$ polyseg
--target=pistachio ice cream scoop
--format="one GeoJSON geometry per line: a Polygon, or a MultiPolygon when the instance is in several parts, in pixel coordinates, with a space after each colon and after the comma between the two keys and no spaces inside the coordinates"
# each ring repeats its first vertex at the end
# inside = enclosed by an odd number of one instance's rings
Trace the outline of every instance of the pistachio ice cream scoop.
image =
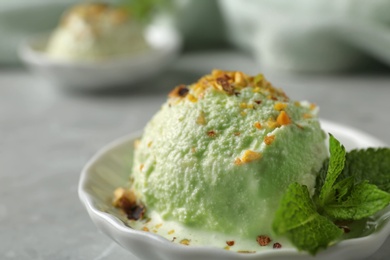
{"type": "Polygon", "coordinates": [[[166,220],[175,221],[186,226],[206,231],[213,231],[245,238],[254,238],[260,234],[271,234],[271,224],[280,199],[291,182],[296,182],[306,185],[313,193],[316,175],[327,155],[324,133],[321,129],[317,116],[318,108],[311,103],[291,101],[283,91],[272,86],[261,74],[254,77],[248,76],[241,72],[228,72],[215,70],[192,85],[181,85],[172,90],[167,101],[147,125],[135,151],[133,171],[131,175],[132,184],[131,188],[138,199],[146,208],[148,212],[154,212],[166,220]]]}
{"type": "Polygon", "coordinates": [[[141,25],[134,21],[126,10],[106,4],[98,3],[87,3],[74,6],[65,13],[58,27],[52,34],[47,45],[47,54],[54,58],[65,60],[87,61],[103,59],[109,57],[119,57],[140,52],[147,49],[147,44],[143,36],[143,31],[141,25]]]}

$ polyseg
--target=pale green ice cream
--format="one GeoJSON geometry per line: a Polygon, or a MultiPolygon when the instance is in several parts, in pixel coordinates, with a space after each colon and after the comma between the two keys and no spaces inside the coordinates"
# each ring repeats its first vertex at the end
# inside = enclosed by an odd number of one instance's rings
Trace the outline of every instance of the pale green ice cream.
{"type": "Polygon", "coordinates": [[[317,116],[318,108],[307,102],[293,102],[280,90],[276,89],[260,75],[251,77],[239,72],[213,71],[211,75],[207,75],[191,86],[179,86],[172,91],[168,100],[147,125],[143,135],[135,151],[132,187],[136,195],[146,207],[148,212],[157,212],[163,219],[176,221],[187,226],[207,231],[214,231],[246,238],[254,238],[262,234],[271,235],[271,224],[279,201],[290,182],[298,182],[307,186],[313,193],[316,174],[327,155],[324,133],[321,129],[317,116]]]}
{"type": "Polygon", "coordinates": [[[63,60],[74,61],[94,61],[116,57],[124,57],[137,54],[146,50],[148,47],[143,35],[143,28],[131,18],[128,12],[120,8],[101,3],[85,3],[74,6],[67,11],[63,17],[58,27],[51,35],[47,45],[47,53],[50,57],[63,60]]]}

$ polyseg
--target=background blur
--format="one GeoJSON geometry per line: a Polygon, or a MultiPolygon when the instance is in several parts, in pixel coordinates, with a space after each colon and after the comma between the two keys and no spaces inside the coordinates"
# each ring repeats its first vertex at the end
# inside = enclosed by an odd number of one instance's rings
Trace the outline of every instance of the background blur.
{"type": "MultiPolygon", "coordinates": [[[[75,4],[88,3],[93,1],[61,0],[0,0],[0,259],[18,259],[101,260],[118,259],[135,260],[137,259],[96,229],[78,198],[77,189],[81,170],[96,151],[116,138],[141,130],[160,107],[173,87],[180,84],[190,84],[213,69],[240,70],[251,75],[263,73],[273,85],[284,89],[290,99],[311,101],[320,107],[320,118],[362,131],[382,141],[384,145],[390,145],[390,69],[390,0],[152,0],[120,0],[108,2],[132,8],[134,16],[143,26],[156,25],[154,44],[169,43],[159,52],[150,52],[145,56],[124,56],[119,60],[108,58],[95,62],[55,60],[46,54],[45,48],[35,49],[27,43],[43,34],[52,33],[58,25],[64,11],[75,4]],[[178,53],[168,52],[171,42],[182,43],[178,53]],[[119,76],[130,81],[117,89],[114,82],[119,76]],[[178,37],[166,35],[160,24],[178,33],[178,37]],[[143,80],[134,80],[141,75],[143,80]]],[[[383,260],[390,258],[390,238],[370,259],[383,260]]]]}
{"type": "MultiPolygon", "coordinates": [[[[390,51],[388,47],[390,43],[389,29],[390,23],[390,1],[386,0],[320,0],[316,1],[304,0],[289,1],[285,0],[195,0],[113,0],[104,2],[116,4],[129,4],[140,8],[149,9],[141,14],[154,18],[162,14],[172,19],[172,26],[176,28],[184,38],[184,51],[233,47],[251,54],[260,64],[269,67],[294,71],[335,71],[366,68],[379,63],[390,64],[390,51]]],[[[51,1],[47,0],[1,0],[0,8],[0,63],[5,65],[18,63],[16,50],[20,41],[40,33],[47,33],[56,27],[62,14],[66,8],[77,3],[86,3],[94,1],[60,0],[51,1]]]]}

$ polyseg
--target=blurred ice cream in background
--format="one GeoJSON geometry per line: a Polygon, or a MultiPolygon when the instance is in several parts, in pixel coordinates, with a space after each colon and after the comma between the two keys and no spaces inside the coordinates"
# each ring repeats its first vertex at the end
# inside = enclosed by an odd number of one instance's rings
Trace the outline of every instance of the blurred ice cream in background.
{"type": "Polygon", "coordinates": [[[93,4],[83,4],[75,6],[66,12],[62,18],[58,27],[52,34],[48,42],[46,51],[48,55],[54,58],[69,60],[96,60],[103,59],[107,57],[126,55],[142,52],[148,48],[146,41],[143,35],[143,28],[135,21],[130,17],[129,12],[122,8],[117,8],[106,4],[98,3],[93,4]]]}
{"type": "MultiPolygon", "coordinates": [[[[118,5],[126,5],[132,7],[133,19],[151,22],[166,22],[179,31],[184,40],[184,50],[188,51],[232,47],[250,54],[256,59],[261,66],[292,71],[320,72],[338,71],[364,67],[373,60],[390,65],[390,28],[390,0],[321,0],[317,1],[303,0],[290,1],[286,0],[158,0],[112,0],[102,2],[118,5]]],[[[40,0],[25,1],[19,0],[2,0],[0,4],[0,33],[7,36],[0,39],[0,64],[11,64],[17,62],[16,47],[21,40],[35,34],[53,31],[65,10],[77,4],[94,3],[99,1],[62,0],[58,1],[40,0]]],[[[107,37],[112,37],[114,44],[102,43],[107,48],[124,50],[121,41],[135,33],[134,26],[118,34],[122,37],[115,38],[110,36],[110,25],[99,25],[105,28],[107,37]]],[[[62,27],[57,33],[56,45],[70,46],[85,48],[70,42],[62,27]]]]}

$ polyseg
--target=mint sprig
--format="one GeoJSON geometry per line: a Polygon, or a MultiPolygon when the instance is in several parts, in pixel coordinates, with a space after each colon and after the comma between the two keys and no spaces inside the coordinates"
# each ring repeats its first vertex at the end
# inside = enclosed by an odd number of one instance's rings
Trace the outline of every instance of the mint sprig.
{"type": "Polygon", "coordinates": [[[374,184],[383,191],[390,192],[390,149],[386,148],[370,148],[366,149],[356,149],[349,152],[346,156],[346,161],[344,169],[339,178],[345,178],[349,176],[353,176],[356,184],[367,179],[371,184],[374,184]]]}
{"type": "Polygon", "coordinates": [[[330,135],[329,143],[329,147],[330,155],[327,172],[324,183],[320,191],[319,198],[320,204],[323,205],[327,203],[333,199],[335,195],[336,190],[334,189],[334,185],[338,177],[342,171],[344,167],[345,163],[345,158],[346,152],[344,146],[341,145],[337,139],[330,135]]]}
{"type": "Polygon", "coordinates": [[[273,222],[273,229],[276,235],[285,235],[298,249],[314,254],[341,239],[342,230],[333,223],[344,220],[360,220],[371,216],[385,207],[390,203],[390,149],[386,148],[354,150],[346,154],[345,149],[335,137],[330,134],[329,144],[330,157],[324,163],[318,175],[315,195],[311,198],[306,186],[295,183],[290,184],[280,203],[273,222]]]}
{"type": "Polygon", "coordinates": [[[300,250],[304,250],[314,254],[322,248],[326,248],[331,241],[335,241],[341,236],[343,232],[327,218],[319,214],[306,186],[296,183],[292,183],[288,188],[287,192],[280,202],[279,209],[274,218],[273,227],[274,232],[279,235],[284,235],[293,242],[296,247],[300,250]]]}
{"type": "Polygon", "coordinates": [[[359,220],[370,216],[374,214],[388,205],[390,201],[390,194],[386,192],[379,189],[376,185],[370,184],[366,181],[363,182],[352,187],[349,196],[348,196],[340,201],[335,200],[331,202],[324,206],[324,211],[330,218],[338,220],[359,220]]]}

